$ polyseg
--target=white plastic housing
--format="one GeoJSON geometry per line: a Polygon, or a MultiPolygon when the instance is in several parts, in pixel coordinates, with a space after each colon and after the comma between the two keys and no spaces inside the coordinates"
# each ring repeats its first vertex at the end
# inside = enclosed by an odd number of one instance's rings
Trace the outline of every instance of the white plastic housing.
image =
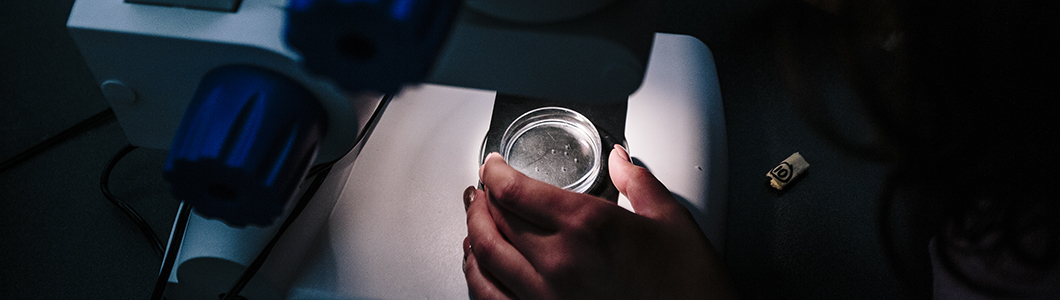
{"type": "MultiPolygon", "coordinates": [[[[141,147],[168,149],[187,106],[202,76],[215,67],[231,64],[250,64],[278,71],[305,85],[319,98],[328,115],[328,130],[316,162],[334,161],[348,152],[375,103],[354,99],[323,79],[312,76],[299,67],[301,57],[284,43],[282,37],[287,0],[243,0],[235,13],[177,7],[127,3],[120,0],[77,0],[66,25],[131,143],[141,147]]],[[[498,90],[511,94],[540,98],[581,101],[621,99],[638,88],[642,78],[651,37],[651,15],[640,16],[652,0],[622,0],[624,4],[606,14],[595,14],[588,18],[555,26],[521,26],[500,21],[466,10],[461,13],[428,80],[435,83],[498,90]]],[[[375,100],[381,97],[364,95],[359,91],[345,91],[375,100]]]]}
{"type": "Polygon", "coordinates": [[[328,115],[328,131],[316,161],[323,162],[338,159],[352,148],[358,132],[374,105],[371,101],[354,101],[325,81],[306,74],[298,65],[300,57],[281,41],[286,0],[244,0],[236,13],[126,3],[119,0],[79,0],[74,3],[67,25],[86,62],[103,88],[122,128],[133,145],[167,150],[202,76],[216,67],[231,64],[250,64],[278,71],[305,85],[319,98],[328,115]],[[123,93],[107,93],[108,90],[127,91],[123,93]],[[133,97],[113,97],[132,93],[133,97]]]}

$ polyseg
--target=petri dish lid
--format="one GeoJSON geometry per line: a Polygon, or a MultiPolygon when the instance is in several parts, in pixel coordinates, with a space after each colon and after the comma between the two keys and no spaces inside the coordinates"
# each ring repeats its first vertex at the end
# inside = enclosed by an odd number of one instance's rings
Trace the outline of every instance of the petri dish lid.
{"type": "Polygon", "coordinates": [[[501,154],[510,166],[532,178],[569,190],[584,193],[592,187],[601,169],[601,139],[596,127],[585,117],[576,111],[560,107],[544,107],[529,111],[519,117],[509,125],[502,136],[500,143],[501,154]]]}

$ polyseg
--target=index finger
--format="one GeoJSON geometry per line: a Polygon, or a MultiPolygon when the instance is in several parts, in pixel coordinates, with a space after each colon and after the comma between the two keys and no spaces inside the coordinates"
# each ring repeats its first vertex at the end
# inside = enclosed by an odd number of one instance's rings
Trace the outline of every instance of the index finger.
{"type": "Polygon", "coordinates": [[[558,229],[569,218],[583,206],[587,204],[586,197],[593,198],[585,195],[568,191],[541,181],[530,178],[506,164],[499,154],[491,153],[486,159],[479,172],[479,176],[491,199],[507,210],[535,225],[548,229],[558,229]]]}

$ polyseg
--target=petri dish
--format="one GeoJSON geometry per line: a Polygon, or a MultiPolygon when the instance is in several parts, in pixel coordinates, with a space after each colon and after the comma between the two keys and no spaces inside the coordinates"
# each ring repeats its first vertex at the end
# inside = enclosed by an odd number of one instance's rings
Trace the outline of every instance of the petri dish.
{"type": "Polygon", "coordinates": [[[509,165],[530,177],[568,190],[583,193],[591,189],[601,169],[601,138],[595,126],[583,115],[573,110],[560,107],[544,107],[529,111],[514,120],[503,133],[500,143],[501,154],[509,165]]]}

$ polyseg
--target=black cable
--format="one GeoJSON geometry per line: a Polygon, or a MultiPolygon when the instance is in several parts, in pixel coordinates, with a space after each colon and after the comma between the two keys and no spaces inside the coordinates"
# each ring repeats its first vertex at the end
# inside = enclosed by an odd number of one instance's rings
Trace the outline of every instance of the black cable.
{"type": "Polygon", "coordinates": [[[158,236],[151,228],[143,217],[139,214],[129,204],[113,195],[109,189],[109,178],[112,171],[119,161],[129,153],[138,147],[128,144],[112,157],[104,169],[100,179],[100,188],[103,195],[113,204],[118,208],[140,229],[142,233],[152,245],[161,258],[164,254],[164,247],[161,240],[158,236]]]}
{"type": "Polygon", "coordinates": [[[0,164],[0,173],[31,158],[58,144],[82,133],[113,120],[115,116],[112,110],[109,108],[88,118],[59,133],[28,149],[7,160],[0,164]]]}
{"type": "Polygon", "coordinates": [[[167,283],[169,278],[182,242],[188,220],[190,216],[191,208],[187,206],[182,202],[178,210],[178,216],[169,241],[169,247],[165,255],[161,269],[158,276],[150,300],[161,300],[167,283]]]}
{"type": "MultiPolygon", "coordinates": [[[[386,95],[379,103],[363,129],[359,132],[354,144],[356,145],[360,144],[374,128],[378,121],[381,115],[385,110],[393,96],[394,95],[386,95]]],[[[314,176],[320,173],[323,169],[328,168],[333,164],[339,160],[337,159],[327,163],[318,164],[310,168],[307,174],[306,178],[314,176]]]]}
{"type": "Polygon", "coordinates": [[[262,266],[276,244],[283,234],[307,205],[332,169],[329,164],[321,173],[315,176],[313,181],[292,210],[290,214],[281,225],[277,232],[265,247],[261,251],[252,263],[245,269],[243,273],[229,291],[223,297],[224,300],[234,300],[239,299],[238,295],[246,285],[262,266]]]}

